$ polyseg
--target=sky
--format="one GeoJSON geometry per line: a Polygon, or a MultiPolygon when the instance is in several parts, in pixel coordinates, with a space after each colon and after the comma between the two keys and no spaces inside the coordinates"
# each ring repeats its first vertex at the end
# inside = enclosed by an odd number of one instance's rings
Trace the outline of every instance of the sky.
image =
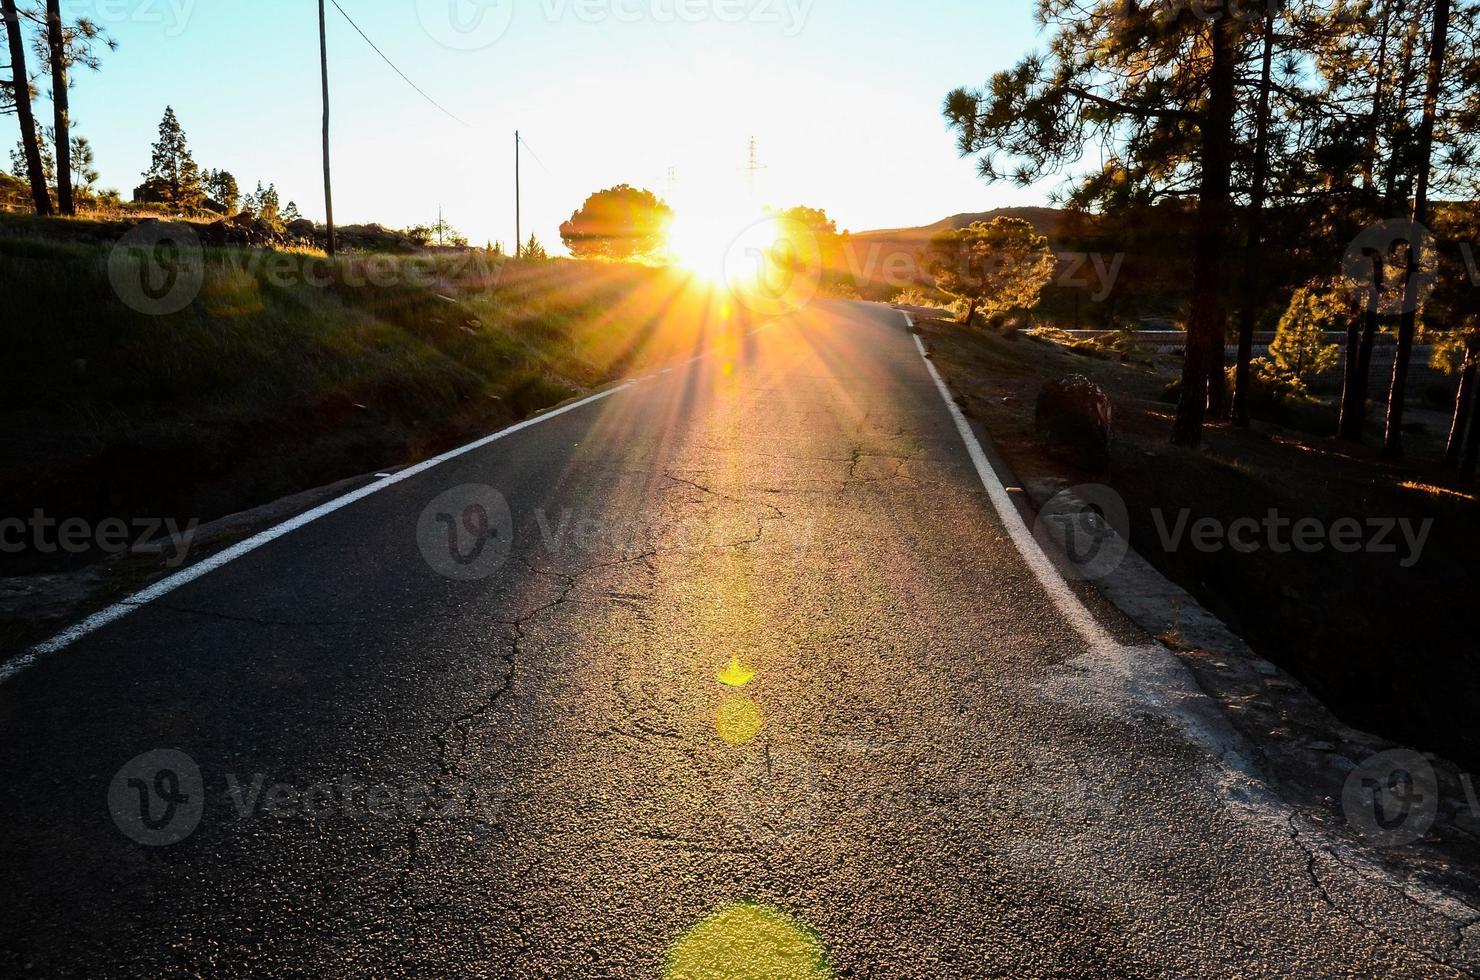
{"type": "MultiPolygon", "coordinates": [[[[338,0],[346,12],[408,77],[456,120],[433,106],[389,67],[331,4],[328,8],[335,205],[338,223],[433,224],[439,212],[476,243],[514,239],[514,129],[524,135],[523,228],[555,246],[559,227],[592,191],[620,183],[649,187],[692,215],[741,199],[779,208],[799,204],[826,209],[842,229],[861,230],[928,224],[953,213],[1044,202],[1051,187],[986,186],[957,154],[939,108],[947,91],[977,84],[1040,44],[1028,0],[614,0],[338,0]],[[760,165],[752,187],[745,168],[752,136],[760,165]]],[[[79,72],[71,98],[76,130],[93,142],[103,186],[129,193],[141,180],[165,105],[173,105],[201,167],[231,170],[245,190],[270,181],[308,217],[323,218],[317,5],[307,0],[63,0],[64,13],[93,17],[119,42],[98,73],[79,72]]],[[[0,122],[6,146],[19,138],[12,116],[0,122]]]]}

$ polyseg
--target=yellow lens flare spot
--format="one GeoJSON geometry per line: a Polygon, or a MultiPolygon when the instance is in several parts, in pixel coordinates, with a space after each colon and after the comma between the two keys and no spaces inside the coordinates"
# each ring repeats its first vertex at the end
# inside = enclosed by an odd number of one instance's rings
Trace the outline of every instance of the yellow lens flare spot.
{"type": "Polygon", "coordinates": [[[729,906],[699,924],[671,948],[664,974],[665,980],[831,980],[835,976],[828,962],[825,948],[817,935],[783,912],[747,900],[729,906]]]}
{"type": "Polygon", "coordinates": [[[718,681],[728,687],[738,688],[743,687],[750,683],[756,676],[755,671],[743,665],[737,656],[734,656],[727,667],[720,671],[717,675],[718,681]]]}
{"type": "Polygon", "coordinates": [[[764,723],[760,708],[754,701],[747,697],[737,695],[726,698],[719,706],[716,713],[715,726],[720,737],[728,744],[736,747],[747,745],[757,737],[764,723]]]}

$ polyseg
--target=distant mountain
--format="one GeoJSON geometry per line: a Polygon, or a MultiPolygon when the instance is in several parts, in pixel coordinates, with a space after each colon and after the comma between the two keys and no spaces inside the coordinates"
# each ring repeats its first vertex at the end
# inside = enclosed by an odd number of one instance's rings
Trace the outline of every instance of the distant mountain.
{"type": "Polygon", "coordinates": [[[999,217],[1009,217],[1027,220],[1041,233],[1053,240],[1057,239],[1065,218],[1065,212],[1059,209],[1043,207],[1012,207],[977,213],[962,213],[945,218],[930,225],[913,228],[886,229],[853,233],[854,239],[922,242],[926,241],[937,232],[948,229],[960,229],[978,221],[987,222],[999,217]]]}
{"type": "Polygon", "coordinates": [[[934,280],[923,266],[922,257],[931,238],[942,230],[964,228],[977,221],[987,222],[1000,217],[1018,218],[1028,221],[1056,247],[1062,247],[1062,232],[1067,216],[1065,211],[1043,207],[1013,207],[978,213],[960,213],[923,227],[877,230],[852,233],[843,256],[852,279],[864,297],[872,299],[887,299],[908,286],[930,287],[934,280]]]}

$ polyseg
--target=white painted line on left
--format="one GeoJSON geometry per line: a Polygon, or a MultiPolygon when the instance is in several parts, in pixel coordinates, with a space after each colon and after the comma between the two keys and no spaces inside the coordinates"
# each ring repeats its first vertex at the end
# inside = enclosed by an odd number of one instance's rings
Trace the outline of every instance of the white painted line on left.
{"type": "Polygon", "coordinates": [[[188,567],[115,604],[100,611],[0,666],[0,685],[7,683],[46,656],[62,651],[84,637],[152,602],[290,533],[390,487],[415,477],[442,464],[480,449],[538,424],[584,407],[631,388],[635,382],[630,382],[519,423],[469,444],[428,460],[334,500],[325,503],[188,567]]]}

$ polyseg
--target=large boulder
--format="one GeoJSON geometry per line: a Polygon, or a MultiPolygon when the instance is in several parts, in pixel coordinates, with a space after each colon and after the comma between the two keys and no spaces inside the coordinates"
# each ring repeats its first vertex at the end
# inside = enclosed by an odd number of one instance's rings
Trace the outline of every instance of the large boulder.
{"type": "Polygon", "coordinates": [[[1103,472],[1109,468],[1113,415],[1111,399],[1101,388],[1085,376],[1076,374],[1045,384],[1038,397],[1035,416],[1036,430],[1047,437],[1049,452],[1088,471],[1103,472]]]}

